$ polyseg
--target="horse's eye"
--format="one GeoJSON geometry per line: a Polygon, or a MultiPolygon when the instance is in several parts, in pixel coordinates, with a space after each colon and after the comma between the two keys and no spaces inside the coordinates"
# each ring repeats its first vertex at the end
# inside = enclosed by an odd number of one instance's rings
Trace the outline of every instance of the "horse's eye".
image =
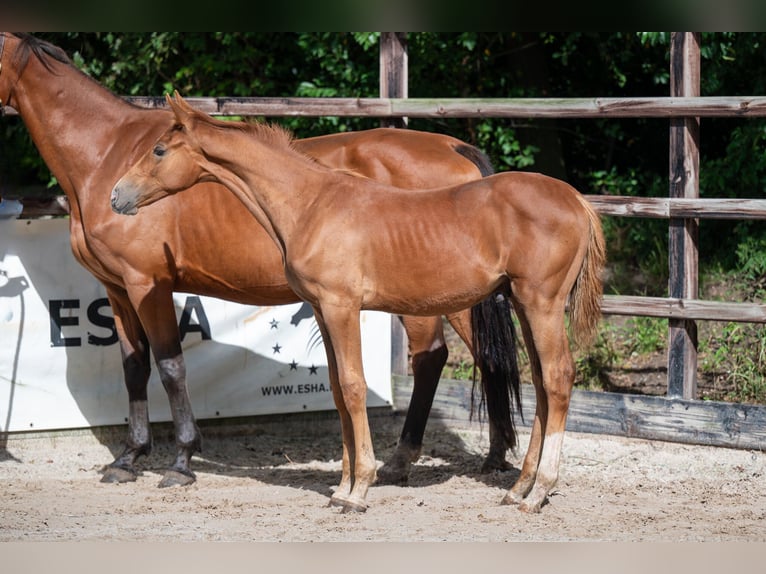
{"type": "Polygon", "coordinates": [[[166,151],[164,147],[160,146],[155,146],[153,153],[155,156],[160,157],[164,156],[165,152],[166,151]]]}

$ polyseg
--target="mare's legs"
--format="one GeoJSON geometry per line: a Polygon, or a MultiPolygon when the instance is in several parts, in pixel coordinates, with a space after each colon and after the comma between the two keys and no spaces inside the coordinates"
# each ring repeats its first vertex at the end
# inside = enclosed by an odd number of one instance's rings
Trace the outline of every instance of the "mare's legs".
{"type": "Polygon", "coordinates": [[[140,299],[139,314],[147,332],[161,381],[168,397],[174,428],[177,451],[176,458],[171,468],[167,470],[159,484],[162,487],[192,484],[196,479],[190,465],[192,455],[201,450],[202,437],[194,416],[186,382],[186,371],[172,296],[172,285],[164,283],[157,283],[140,299]]]}
{"type": "Polygon", "coordinates": [[[160,487],[192,484],[196,478],[190,466],[190,461],[193,454],[201,450],[201,435],[193,413],[186,383],[186,371],[172,296],[172,286],[169,281],[156,281],[146,286],[147,278],[142,275],[135,278],[125,277],[128,288],[128,295],[146,332],[148,340],[154,356],[160,378],[168,397],[173,422],[177,453],[172,467],[167,470],[159,484],[160,487]]]}
{"type": "MultiPolygon", "coordinates": [[[[414,379],[412,395],[401,434],[395,451],[391,457],[378,471],[378,483],[384,484],[406,483],[412,465],[420,456],[425,429],[441,374],[448,357],[448,350],[446,344],[441,317],[426,317],[400,316],[408,337],[414,379]]],[[[483,473],[499,470],[508,470],[512,467],[505,458],[508,447],[502,432],[498,431],[498,423],[490,417],[490,449],[481,469],[483,473]]],[[[471,310],[467,309],[447,316],[447,319],[473,355],[472,343],[471,310]]],[[[488,396],[487,401],[493,400],[492,396],[488,396]]]]}
{"type": "Polygon", "coordinates": [[[391,457],[378,471],[378,482],[382,484],[406,483],[409,475],[411,464],[419,459],[424,432],[442,370],[447,360],[448,352],[444,336],[441,316],[425,317],[399,316],[407,333],[414,377],[413,390],[402,431],[395,451],[391,457]]]}
{"type": "MultiPolygon", "coordinates": [[[[506,471],[511,469],[512,465],[506,461],[506,452],[511,447],[507,443],[503,434],[499,429],[499,423],[490,416],[489,423],[490,449],[481,469],[481,473],[488,473],[495,470],[506,471]]],[[[471,309],[447,315],[449,322],[467,346],[474,357],[476,356],[473,347],[471,309]]],[[[489,393],[486,398],[488,405],[495,397],[489,393]]],[[[489,407],[487,412],[493,412],[489,407]]],[[[484,376],[481,372],[480,376],[484,376]]]]}
{"type": "Polygon", "coordinates": [[[341,420],[344,443],[344,476],[338,489],[331,498],[331,504],[343,506],[343,512],[352,511],[364,512],[367,508],[366,497],[368,489],[376,479],[376,464],[367,414],[366,396],[367,388],[363,372],[359,308],[322,303],[319,312],[325,328],[323,334],[331,344],[326,350],[334,356],[337,369],[337,382],[331,381],[337,405],[339,401],[347,412],[347,417],[341,414],[341,420]],[[348,459],[351,478],[351,491],[346,495],[344,487],[346,457],[348,459]]]}
{"type": "MultiPolygon", "coordinates": [[[[574,376],[574,365],[565,329],[564,316],[564,301],[543,301],[533,296],[518,305],[517,310],[521,323],[531,365],[537,400],[536,410],[528,450],[523,462],[520,476],[503,500],[503,504],[519,504],[521,511],[538,512],[558,478],[560,456],[574,376]]],[[[525,299],[522,288],[514,288],[514,295],[525,299]]]]}
{"type": "Polygon", "coordinates": [[[101,482],[123,483],[136,480],[137,472],[134,466],[135,460],[140,456],[149,454],[152,447],[152,439],[148,413],[147,386],[151,368],[148,340],[135,311],[129,301],[126,292],[107,287],[107,292],[114,316],[121,352],[125,381],[129,400],[128,435],[124,450],[104,471],[101,482]]]}

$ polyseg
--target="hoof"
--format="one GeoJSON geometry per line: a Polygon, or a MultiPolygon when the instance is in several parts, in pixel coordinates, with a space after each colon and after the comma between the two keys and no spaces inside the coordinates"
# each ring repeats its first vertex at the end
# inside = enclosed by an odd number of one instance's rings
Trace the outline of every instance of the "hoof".
{"type": "Polygon", "coordinates": [[[104,470],[103,476],[101,477],[100,482],[105,483],[120,483],[135,482],[137,479],[138,473],[133,469],[111,466],[107,466],[104,470]]]}
{"type": "Polygon", "coordinates": [[[341,507],[341,514],[352,513],[350,512],[361,513],[366,512],[368,506],[363,500],[360,502],[333,496],[328,503],[328,507],[341,507]]]}
{"type": "Polygon", "coordinates": [[[517,499],[515,496],[510,493],[507,493],[503,498],[501,501],[501,505],[519,505],[522,501],[517,499]]]}
{"type": "Polygon", "coordinates": [[[176,486],[187,486],[194,483],[196,480],[196,476],[190,472],[189,474],[174,470],[167,470],[157,487],[164,488],[176,486]]]}
{"type": "Polygon", "coordinates": [[[327,505],[329,507],[344,507],[348,502],[348,501],[342,498],[333,495],[330,499],[327,505]]]}
{"type": "Polygon", "coordinates": [[[384,465],[377,472],[377,477],[376,484],[381,485],[405,485],[408,483],[409,473],[409,467],[405,469],[400,468],[396,469],[390,468],[384,465]]]}
{"type": "Polygon", "coordinates": [[[533,504],[526,502],[528,501],[524,501],[519,504],[519,511],[530,514],[536,514],[540,513],[541,509],[541,504],[533,504]]]}
{"type": "Polygon", "coordinates": [[[505,472],[509,471],[513,469],[513,465],[504,459],[502,460],[487,458],[484,462],[479,473],[484,474],[488,474],[496,471],[505,472]]]}
{"type": "Polygon", "coordinates": [[[365,513],[368,507],[363,503],[347,502],[342,506],[341,514],[354,513],[365,513]]]}

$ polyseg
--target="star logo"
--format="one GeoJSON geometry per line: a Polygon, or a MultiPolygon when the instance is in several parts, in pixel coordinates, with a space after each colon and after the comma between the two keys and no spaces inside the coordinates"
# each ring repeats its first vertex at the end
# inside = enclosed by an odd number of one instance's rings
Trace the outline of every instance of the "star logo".
{"type": "Polygon", "coordinates": [[[272,348],[274,354],[278,354],[281,352],[281,348],[282,348],[277,342],[272,348]]]}
{"type": "Polygon", "coordinates": [[[278,322],[276,319],[272,319],[270,322],[270,328],[273,329],[278,329],[279,320],[278,322]]]}

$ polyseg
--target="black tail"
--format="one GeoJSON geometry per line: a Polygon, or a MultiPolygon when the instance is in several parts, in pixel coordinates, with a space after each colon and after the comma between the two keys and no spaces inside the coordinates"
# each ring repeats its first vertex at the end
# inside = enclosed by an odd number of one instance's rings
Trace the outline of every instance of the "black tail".
{"type": "MultiPolygon", "coordinates": [[[[495,293],[471,309],[475,361],[481,373],[481,397],[480,410],[486,406],[488,418],[502,434],[508,447],[515,448],[517,440],[511,401],[522,418],[516,333],[511,314],[512,309],[509,298],[499,293],[495,293]]],[[[476,374],[474,370],[471,416],[474,410],[474,397],[476,393],[476,374]]]]}
{"type": "Polygon", "coordinates": [[[480,172],[482,177],[486,177],[495,173],[494,169],[488,156],[484,152],[473,146],[466,144],[459,144],[454,147],[455,151],[468,159],[476,165],[480,172]]]}

